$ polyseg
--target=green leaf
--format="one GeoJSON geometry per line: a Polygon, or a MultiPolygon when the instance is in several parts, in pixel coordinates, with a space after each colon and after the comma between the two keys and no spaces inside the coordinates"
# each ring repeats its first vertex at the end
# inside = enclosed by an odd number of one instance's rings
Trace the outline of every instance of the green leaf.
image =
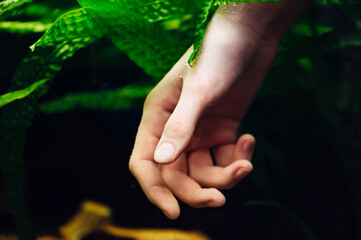
{"type": "Polygon", "coordinates": [[[199,5],[199,1],[191,0],[175,1],[167,0],[137,1],[119,1],[120,4],[123,4],[127,10],[127,11],[135,14],[142,17],[149,22],[153,22],[164,21],[181,18],[183,16],[191,12],[195,12],[197,10],[199,5]]]}
{"type": "Polygon", "coordinates": [[[33,1],[31,0],[5,0],[0,2],[0,16],[4,13],[8,11],[12,10],[24,4],[33,1]]]}
{"type": "Polygon", "coordinates": [[[86,11],[103,31],[119,49],[123,51],[139,66],[149,75],[158,80],[164,76],[191,44],[191,39],[185,39],[173,34],[171,31],[166,31],[162,22],[177,19],[182,15],[194,15],[197,11],[194,2],[192,5],[190,0],[176,2],[175,6],[179,5],[179,7],[172,8],[173,2],[167,1],[131,1],[121,0],[117,1],[101,0],[78,0],[79,3],[86,11]],[[156,12],[145,14],[145,10],[139,6],[150,7],[156,12]],[[157,3],[152,7],[151,3],[157,3]],[[189,5],[189,9],[184,7],[189,5]],[[156,8],[158,3],[161,4],[156,8]]]}
{"type": "Polygon", "coordinates": [[[45,79],[37,82],[24,89],[15,91],[14,92],[10,92],[0,96],[0,107],[1,107],[13,101],[24,98],[25,97],[32,93],[34,90],[41,86],[47,81],[49,80],[45,79]]]}
{"type": "Polygon", "coordinates": [[[53,24],[51,23],[33,22],[29,22],[9,21],[1,21],[0,24],[0,31],[6,31],[12,33],[24,34],[29,33],[33,33],[44,32],[53,24]]]}
{"type": "Polygon", "coordinates": [[[83,42],[86,46],[90,42],[92,42],[103,35],[101,30],[96,25],[89,17],[83,8],[75,10],[66,13],[60,16],[54,23],[38,41],[30,47],[33,51],[37,47],[51,46],[55,46],[60,43],[64,43],[71,42],[74,44],[80,44],[83,42]]]}
{"type": "Polygon", "coordinates": [[[195,34],[194,35],[194,48],[193,52],[189,58],[188,61],[189,65],[194,60],[197,54],[204,36],[205,29],[207,24],[206,23],[210,20],[209,15],[210,10],[213,6],[215,2],[215,0],[205,0],[201,10],[201,12],[198,16],[198,20],[195,34]]]}
{"type": "Polygon", "coordinates": [[[83,92],[70,94],[58,99],[56,99],[46,103],[44,103],[40,106],[40,110],[46,113],[58,113],[79,110],[111,111],[123,110],[132,108],[137,107],[141,107],[146,97],[151,90],[155,86],[151,85],[142,86],[137,84],[135,85],[130,85],[126,87],[119,89],[108,90],[97,92],[83,92]]]}

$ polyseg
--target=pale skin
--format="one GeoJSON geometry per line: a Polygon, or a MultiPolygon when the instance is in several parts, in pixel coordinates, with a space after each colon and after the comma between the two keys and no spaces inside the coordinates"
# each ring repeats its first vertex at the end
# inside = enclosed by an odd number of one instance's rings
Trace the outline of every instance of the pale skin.
{"type": "Polygon", "coordinates": [[[129,165],[130,170],[138,181],[148,199],[171,219],[176,219],[181,214],[177,199],[193,207],[218,207],[224,205],[226,200],[224,196],[219,190],[233,187],[252,171],[251,160],[255,143],[254,136],[245,134],[236,139],[237,131],[246,112],[257,92],[274,58],[280,38],[289,27],[312,1],[308,0],[289,0],[284,2],[253,4],[232,4],[221,6],[209,24],[199,54],[191,67],[186,63],[193,49],[191,47],[170,71],[149,94],[144,104],[143,114],[129,165]],[[211,147],[215,158],[214,165],[210,152],[211,147]]]}

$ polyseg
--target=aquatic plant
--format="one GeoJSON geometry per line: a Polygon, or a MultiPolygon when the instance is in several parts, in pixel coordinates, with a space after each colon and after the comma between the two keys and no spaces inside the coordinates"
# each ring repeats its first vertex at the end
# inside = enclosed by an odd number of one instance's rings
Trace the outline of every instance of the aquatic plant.
{"type": "MultiPolygon", "coordinates": [[[[9,92],[0,97],[0,105],[2,109],[0,123],[0,167],[5,180],[8,198],[17,215],[18,228],[21,239],[32,239],[31,228],[24,195],[25,177],[23,156],[27,130],[38,111],[53,113],[83,109],[112,111],[131,108],[141,103],[151,88],[173,65],[191,44],[194,44],[194,51],[189,60],[190,65],[197,54],[207,23],[220,3],[265,2],[265,0],[189,0],[181,1],[159,0],[150,1],[140,0],[119,0],[115,1],[99,0],[78,0],[79,6],[75,4],[61,9],[49,7],[49,5],[29,0],[6,0],[0,2],[0,30],[18,34],[28,34],[47,30],[41,38],[31,46],[31,51],[18,66],[9,92]],[[124,52],[150,76],[150,80],[141,84],[136,83],[120,89],[95,92],[72,93],[62,98],[39,104],[39,100],[51,87],[54,77],[62,68],[63,63],[79,50],[92,44],[102,37],[108,37],[119,50],[124,52]],[[26,22],[22,19],[32,19],[26,22]]],[[[311,80],[316,78],[326,70],[315,66],[320,60],[320,55],[352,47],[361,47],[360,3],[356,1],[318,0],[317,9],[331,15],[339,14],[342,20],[317,22],[312,14],[307,15],[294,25],[282,41],[277,58],[268,78],[285,84],[286,80],[278,77],[282,71],[284,75],[291,70],[290,63],[295,63],[311,80]]],[[[341,108],[350,108],[356,112],[359,108],[356,103],[359,99],[342,102],[339,106],[339,99],[332,96],[325,89],[316,100],[325,118],[336,123],[340,121],[332,109],[335,105],[341,108]]],[[[295,80],[295,87],[303,87],[310,90],[315,81],[304,81],[304,77],[295,80]]],[[[269,80],[261,91],[260,95],[265,94],[272,88],[269,80]]],[[[285,102],[284,107],[295,114],[293,109],[285,102]]]]}

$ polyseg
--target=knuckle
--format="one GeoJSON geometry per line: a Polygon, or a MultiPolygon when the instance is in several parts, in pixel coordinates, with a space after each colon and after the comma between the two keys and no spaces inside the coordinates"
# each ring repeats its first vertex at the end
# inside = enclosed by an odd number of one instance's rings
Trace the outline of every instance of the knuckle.
{"type": "Polygon", "coordinates": [[[181,137],[186,137],[188,131],[187,130],[186,126],[182,122],[173,120],[169,120],[164,130],[164,134],[168,137],[173,138],[171,137],[183,138],[181,137]]]}

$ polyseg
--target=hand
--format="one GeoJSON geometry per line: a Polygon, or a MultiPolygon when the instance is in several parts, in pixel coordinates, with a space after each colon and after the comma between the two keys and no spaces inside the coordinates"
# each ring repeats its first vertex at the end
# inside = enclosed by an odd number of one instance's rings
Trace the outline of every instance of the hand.
{"type": "Polygon", "coordinates": [[[165,213],[169,218],[174,219],[178,217],[180,213],[178,202],[174,196],[193,207],[215,207],[222,206],[225,202],[225,197],[218,189],[230,188],[234,186],[252,170],[251,158],[256,140],[249,134],[243,135],[236,142],[236,133],[242,119],[263,80],[266,73],[273,60],[278,42],[266,41],[258,32],[246,25],[241,25],[237,19],[226,14],[226,7],[221,7],[212,20],[208,27],[201,49],[193,67],[188,66],[187,61],[192,49],[188,51],[150,93],[145,101],[142,119],[138,131],[132,155],[129,164],[130,170],[137,179],[148,199],[165,213]],[[213,165],[210,153],[210,147],[214,151],[215,165],[213,165]]]}

